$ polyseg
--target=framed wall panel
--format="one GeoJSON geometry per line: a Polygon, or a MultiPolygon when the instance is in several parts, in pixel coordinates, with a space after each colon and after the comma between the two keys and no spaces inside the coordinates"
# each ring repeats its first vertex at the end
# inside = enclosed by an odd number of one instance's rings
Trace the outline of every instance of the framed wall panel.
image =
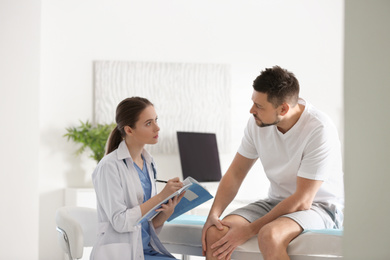
{"type": "Polygon", "coordinates": [[[159,119],[159,124],[161,128],[159,144],[147,147],[152,153],[177,153],[178,149],[176,137],[176,131],[188,131],[216,133],[220,152],[229,150],[231,135],[230,111],[231,105],[230,97],[231,91],[230,66],[225,64],[205,64],[150,62],[118,61],[94,61],[94,123],[110,123],[115,121],[115,112],[117,104],[125,98],[135,96],[142,96],[154,103],[159,119]]]}

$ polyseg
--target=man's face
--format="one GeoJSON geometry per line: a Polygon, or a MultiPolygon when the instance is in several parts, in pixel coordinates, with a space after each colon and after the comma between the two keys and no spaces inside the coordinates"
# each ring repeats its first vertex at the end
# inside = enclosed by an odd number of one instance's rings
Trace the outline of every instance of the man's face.
{"type": "Polygon", "coordinates": [[[268,126],[277,125],[280,121],[279,111],[277,107],[276,109],[271,103],[267,101],[267,94],[259,92],[258,92],[254,90],[252,96],[253,105],[251,109],[250,108],[250,113],[255,117],[256,123],[259,127],[264,127],[268,126]]]}

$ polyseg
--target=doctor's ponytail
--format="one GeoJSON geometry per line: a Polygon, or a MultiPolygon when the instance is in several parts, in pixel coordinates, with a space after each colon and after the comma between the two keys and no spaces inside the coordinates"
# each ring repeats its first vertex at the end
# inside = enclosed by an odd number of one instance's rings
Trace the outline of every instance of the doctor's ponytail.
{"type": "Polygon", "coordinates": [[[138,121],[139,117],[143,110],[149,106],[153,106],[153,104],[148,100],[144,98],[140,97],[130,97],[132,98],[127,98],[121,101],[118,105],[116,109],[116,118],[115,118],[117,125],[113,130],[110,135],[108,140],[106,154],[108,154],[117,149],[122,140],[127,136],[124,130],[124,126],[129,126],[134,129],[137,121],[138,121]]]}

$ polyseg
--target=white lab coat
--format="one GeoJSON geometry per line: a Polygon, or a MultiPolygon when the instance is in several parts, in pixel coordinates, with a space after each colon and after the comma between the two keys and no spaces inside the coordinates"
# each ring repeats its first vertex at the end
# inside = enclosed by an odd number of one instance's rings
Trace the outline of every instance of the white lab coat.
{"type": "MultiPolygon", "coordinates": [[[[99,163],[92,175],[93,184],[95,188],[97,199],[98,229],[97,240],[93,248],[90,259],[95,260],[144,260],[142,240],[142,229],[141,224],[136,225],[137,220],[141,217],[141,211],[139,205],[143,203],[144,194],[137,170],[135,168],[125,142],[123,140],[117,149],[103,158],[99,163]]],[[[144,150],[142,153],[146,162],[152,186],[152,196],[156,195],[155,175],[154,163],[152,158],[148,152],[144,150]]],[[[158,238],[152,223],[150,223],[151,246],[157,251],[168,256],[173,257],[164,247],[158,238]]],[[[156,231],[159,232],[161,228],[156,231]]]]}

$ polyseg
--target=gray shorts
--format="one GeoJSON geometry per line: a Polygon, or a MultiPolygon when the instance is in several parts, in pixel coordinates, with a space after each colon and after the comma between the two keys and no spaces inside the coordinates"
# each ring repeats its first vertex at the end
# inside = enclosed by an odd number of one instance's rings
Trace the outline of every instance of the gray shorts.
{"type": "MultiPolygon", "coordinates": [[[[311,208],[309,210],[299,211],[281,216],[282,217],[286,217],[291,219],[298,223],[304,230],[323,229],[338,229],[342,228],[343,214],[341,210],[337,209],[337,207],[331,204],[323,203],[313,203],[311,208]]],[[[228,215],[238,215],[244,218],[250,222],[252,222],[263,216],[273,209],[280,201],[273,200],[269,199],[259,200],[253,203],[248,204],[248,205],[233,211],[228,215]]]]}

